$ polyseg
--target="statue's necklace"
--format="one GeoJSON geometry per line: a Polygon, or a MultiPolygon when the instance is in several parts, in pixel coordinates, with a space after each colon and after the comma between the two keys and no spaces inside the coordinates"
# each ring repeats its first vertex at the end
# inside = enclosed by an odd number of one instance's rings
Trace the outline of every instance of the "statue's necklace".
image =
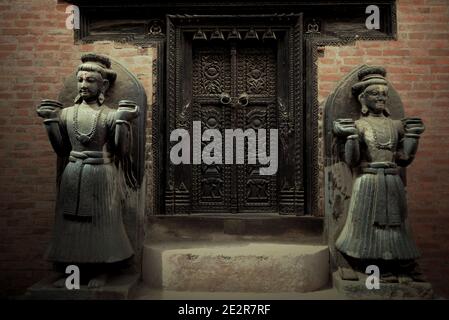
{"type": "Polygon", "coordinates": [[[393,149],[394,142],[393,140],[394,134],[391,122],[387,120],[386,123],[388,127],[388,132],[389,136],[387,141],[385,142],[380,142],[377,133],[379,131],[383,129],[381,128],[380,130],[378,126],[376,126],[375,122],[365,119],[365,120],[368,124],[373,132],[373,136],[375,144],[378,149],[382,149],[391,150],[393,149]]]}
{"type": "Polygon", "coordinates": [[[75,107],[74,116],[74,129],[76,138],[83,144],[85,144],[89,142],[95,134],[98,123],[98,120],[100,115],[102,111],[102,109],[96,112],[94,117],[92,117],[92,122],[91,127],[88,133],[82,133],[79,128],[78,119],[78,117],[79,105],[75,107]]]}

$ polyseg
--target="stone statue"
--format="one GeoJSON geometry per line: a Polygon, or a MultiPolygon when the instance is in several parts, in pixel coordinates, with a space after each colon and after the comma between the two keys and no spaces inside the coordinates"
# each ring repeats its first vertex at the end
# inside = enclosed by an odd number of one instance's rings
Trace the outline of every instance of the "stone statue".
{"type": "MultiPolygon", "coordinates": [[[[65,108],[57,101],[43,100],[36,111],[42,118],[50,141],[54,150],[60,158],[68,160],[61,173],[57,198],[55,223],[52,240],[47,253],[48,260],[54,262],[58,270],[69,264],[74,264],[80,267],[81,280],[88,279],[88,288],[101,287],[107,281],[105,272],[115,265],[124,264],[135,254],[124,227],[121,202],[124,196],[123,190],[127,184],[133,183],[133,174],[129,167],[132,132],[132,123],[139,115],[139,108],[136,103],[128,100],[120,100],[118,110],[104,104],[106,91],[114,84],[117,75],[111,68],[111,60],[105,56],[94,54],[84,54],[81,59],[82,63],[78,66],[76,75],[78,93],[72,106],[65,108]]],[[[64,285],[63,278],[54,283],[59,287],[64,285]]]]}
{"type": "MultiPolygon", "coordinates": [[[[353,173],[352,188],[346,218],[342,226],[333,239],[336,251],[342,256],[345,263],[337,262],[343,279],[357,280],[360,274],[364,274],[367,265],[375,265],[379,267],[381,281],[392,283],[405,283],[415,281],[422,281],[415,262],[420,255],[411,237],[407,222],[407,208],[406,195],[401,168],[411,164],[416,153],[420,136],[424,131],[423,122],[418,118],[392,119],[387,103],[389,98],[389,85],[385,78],[387,73],[383,67],[372,66],[363,68],[357,72],[357,81],[352,84],[352,95],[359,103],[359,115],[348,113],[353,118],[334,119],[332,126],[333,135],[340,147],[343,160],[349,167],[353,173]]],[[[332,204],[338,206],[337,201],[332,204]]]]}

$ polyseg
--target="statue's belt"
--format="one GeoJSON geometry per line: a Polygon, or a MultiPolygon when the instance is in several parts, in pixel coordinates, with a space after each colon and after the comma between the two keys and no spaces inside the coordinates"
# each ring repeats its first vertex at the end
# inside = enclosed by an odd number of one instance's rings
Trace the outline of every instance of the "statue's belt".
{"type": "Polygon", "coordinates": [[[395,175],[399,173],[399,169],[395,163],[387,162],[374,162],[370,163],[365,163],[361,165],[361,167],[362,173],[377,174],[386,174],[395,175]]]}
{"type": "Polygon", "coordinates": [[[396,175],[399,173],[399,169],[395,163],[385,162],[374,162],[372,163],[362,164],[362,173],[375,174],[376,176],[376,182],[375,187],[376,199],[374,209],[374,224],[381,227],[392,226],[400,226],[402,222],[402,218],[404,214],[403,210],[405,207],[404,199],[400,196],[391,194],[392,190],[388,189],[394,187],[387,182],[386,175],[396,175]]]}
{"type": "Polygon", "coordinates": [[[100,164],[104,164],[111,163],[111,156],[109,153],[105,153],[100,151],[84,151],[80,152],[76,151],[71,151],[70,154],[69,158],[70,162],[82,161],[83,164],[93,164],[91,165],[100,164]]]}

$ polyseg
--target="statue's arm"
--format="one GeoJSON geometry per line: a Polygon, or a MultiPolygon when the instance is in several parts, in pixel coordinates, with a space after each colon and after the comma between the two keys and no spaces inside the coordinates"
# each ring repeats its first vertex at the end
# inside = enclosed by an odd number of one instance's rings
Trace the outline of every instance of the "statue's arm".
{"type": "Polygon", "coordinates": [[[121,101],[119,104],[120,106],[117,110],[114,117],[115,132],[114,141],[116,151],[119,156],[123,156],[129,153],[132,143],[132,131],[131,122],[138,116],[139,112],[139,107],[134,103],[127,100],[125,104],[121,101]]]}
{"type": "Polygon", "coordinates": [[[344,149],[345,162],[351,167],[355,167],[359,165],[360,161],[360,135],[359,130],[352,119],[337,119],[334,123],[333,129],[334,133],[337,137],[341,139],[345,139],[345,151],[344,149]]]}
{"type": "Polygon", "coordinates": [[[132,135],[132,131],[130,122],[123,120],[118,119],[116,120],[115,129],[115,134],[114,141],[116,148],[117,154],[121,156],[128,154],[130,149],[130,146],[132,143],[131,139],[132,135]]]}
{"type": "Polygon", "coordinates": [[[399,136],[401,139],[399,143],[398,148],[396,155],[396,163],[400,166],[404,167],[410,165],[413,161],[415,157],[418,147],[420,135],[424,132],[425,128],[423,123],[421,119],[417,118],[406,118],[401,121],[396,122],[398,130],[399,136]]]}
{"type": "Polygon", "coordinates": [[[44,105],[40,105],[37,110],[38,115],[43,118],[44,118],[43,122],[50,142],[55,152],[59,156],[67,156],[71,149],[71,147],[65,128],[65,110],[60,111],[60,108],[54,108],[44,105]]]}
{"type": "Polygon", "coordinates": [[[356,135],[352,135],[348,136],[345,145],[345,162],[351,167],[355,167],[359,165],[360,161],[360,145],[359,134],[354,134],[356,135]]]}

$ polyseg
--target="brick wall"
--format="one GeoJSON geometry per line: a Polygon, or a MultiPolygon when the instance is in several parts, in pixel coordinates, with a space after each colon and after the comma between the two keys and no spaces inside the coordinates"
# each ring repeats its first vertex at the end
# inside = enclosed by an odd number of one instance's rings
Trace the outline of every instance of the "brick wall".
{"type": "Polygon", "coordinates": [[[319,102],[323,101],[336,85],[338,81],[357,65],[364,64],[376,64],[386,66],[387,76],[401,96],[407,116],[417,116],[422,118],[426,126],[426,130],[421,139],[417,157],[407,171],[409,216],[414,237],[422,254],[421,264],[423,270],[438,292],[449,297],[449,155],[449,0],[399,0],[397,9],[398,17],[398,41],[361,41],[352,46],[326,47],[323,56],[318,60],[319,78],[319,102]]]}
{"type": "MultiPolygon", "coordinates": [[[[49,271],[50,265],[43,261],[42,256],[48,242],[53,222],[55,189],[55,159],[40,119],[35,114],[35,107],[42,98],[56,98],[65,77],[73,71],[82,53],[92,51],[107,54],[124,65],[141,80],[150,100],[152,96],[152,69],[154,53],[153,48],[141,48],[128,44],[102,42],[86,45],[74,45],[72,31],[65,29],[66,5],[55,0],[5,0],[0,3],[0,209],[0,295],[18,294],[49,271]]],[[[417,158],[408,171],[408,185],[410,215],[415,237],[423,254],[422,263],[426,273],[439,292],[449,295],[449,247],[447,243],[449,239],[449,183],[447,179],[449,171],[449,59],[449,5],[447,0],[400,0],[398,4],[398,41],[357,42],[354,46],[340,47],[327,47],[319,63],[319,100],[323,100],[345,74],[355,66],[362,63],[380,64],[386,66],[390,79],[403,98],[407,115],[422,116],[427,126],[417,158]]]]}
{"type": "MultiPolygon", "coordinates": [[[[41,259],[50,238],[54,214],[56,158],[48,141],[41,119],[36,116],[35,108],[41,99],[48,98],[53,99],[57,98],[65,77],[72,73],[80,62],[80,55],[85,52],[97,52],[106,54],[126,67],[140,80],[146,91],[148,99],[148,115],[151,115],[153,48],[142,48],[127,44],[122,44],[104,41],[93,44],[74,45],[73,31],[66,29],[65,22],[67,15],[65,11],[67,4],[51,0],[25,1],[1,1],[0,6],[0,183],[0,295],[12,295],[21,293],[27,287],[45,275],[52,266],[41,259]]],[[[147,132],[152,132],[150,123],[147,132]]],[[[146,140],[151,141],[149,135],[146,140]]]]}

